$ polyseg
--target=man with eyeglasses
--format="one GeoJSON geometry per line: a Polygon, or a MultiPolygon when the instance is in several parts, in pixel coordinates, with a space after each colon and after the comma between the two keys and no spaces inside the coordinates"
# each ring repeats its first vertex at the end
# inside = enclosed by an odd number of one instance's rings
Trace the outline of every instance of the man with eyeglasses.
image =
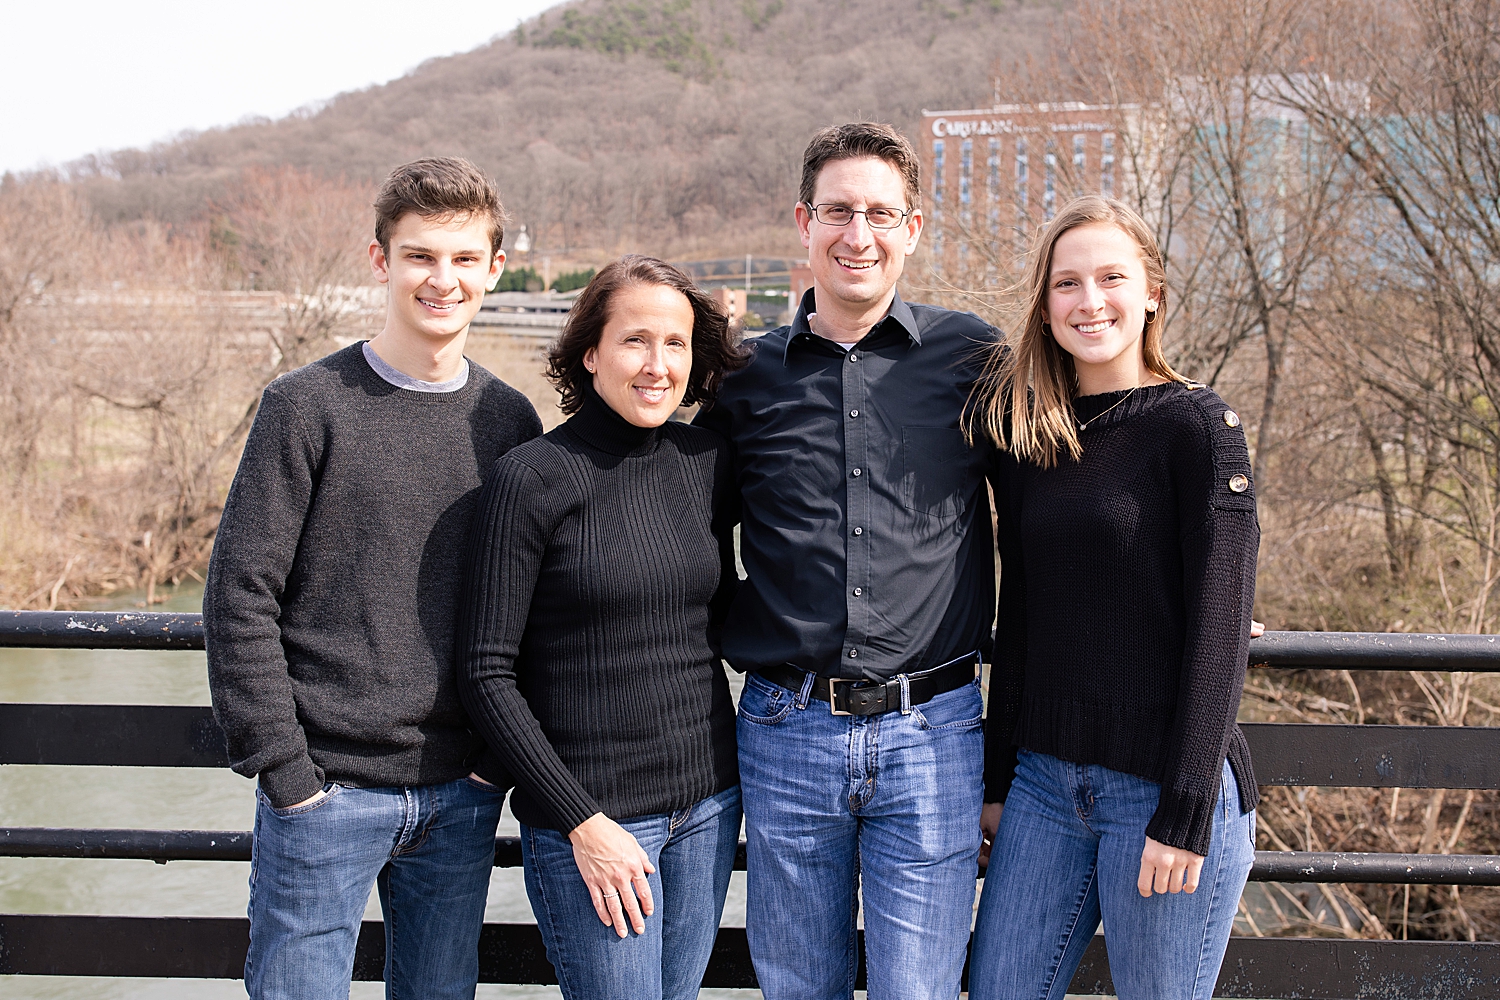
{"type": "MultiPolygon", "coordinates": [[[[747,933],[761,989],[768,1000],[852,998],[857,964],[856,918],[862,897],[870,1000],[957,997],[976,887],[983,758],[982,705],[976,675],[994,616],[994,562],[984,456],[965,444],[960,421],[984,351],[999,334],[974,315],[907,303],[894,288],[922,230],[916,154],[908,141],[890,126],[860,122],[821,130],[805,150],[797,223],[814,278],[790,325],[755,340],[752,364],[727,378],[716,403],[697,420],[732,443],[745,576],[722,625],[723,656],[747,676],[738,721],[740,773],[748,840],[747,933]]],[[[724,573],[735,573],[734,552],[725,547],[724,573]]]]}

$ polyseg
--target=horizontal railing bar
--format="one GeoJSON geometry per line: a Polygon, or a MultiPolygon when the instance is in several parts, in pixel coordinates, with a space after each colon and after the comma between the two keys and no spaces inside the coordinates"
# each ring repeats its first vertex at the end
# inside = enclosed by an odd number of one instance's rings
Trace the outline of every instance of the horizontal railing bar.
{"type": "Polygon", "coordinates": [[[1459,672],[1500,672],[1500,635],[1480,635],[1331,632],[1268,631],[1261,637],[1251,640],[1249,659],[1253,666],[1289,668],[1389,670],[1425,670],[1459,672]]]}
{"type": "MultiPolygon", "coordinates": [[[[248,861],[252,858],[250,831],[215,831],[47,828],[0,828],[0,857],[93,858],[151,860],[162,864],[171,861],[248,861]]],[[[1500,885],[1500,855],[1447,855],[1258,851],[1250,877],[1252,881],[1347,883],[1438,884],[1489,886],[1500,885]]],[[[519,837],[496,837],[494,867],[515,868],[523,864],[519,837]]],[[[745,843],[740,841],[734,869],[745,870],[745,843]]]]}
{"type": "Polygon", "coordinates": [[[208,707],[193,706],[0,703],[0,764],[191,767],[228,767],[224,736],[208,707]]]}
{"type": "Polygon", "coordinates": [[[201,613],[0,611],[0,647],[164,650],[169,649],[204,649],[204,633],[201,613]]]}
{"type": "Polygon", "coordinates": [[[1492,886],[1500,885],[1500,855],[1457,855],[1257,851],[1250,878],[1254,881],[1267,882],[1418,884],[1492,886]]]}
{"type": "MultiPolygon", "coordinates": [[[[1500,727],[1458,727],[1247,723],[1242,726],[1249,742],[1258,782],[1264,785],[1486,789],[1500,787],[1500,727]]],[[[11,704],[0,704],[0,764],[227,767],[223,736],[207,707],[178,706],[11,704]]]]}
{"type": "MultiPolygon", "coordinates": [[[[1489,942],[1406,942],[1312,938],[1235,938],[1231,939],[1213,996],[1224,998],[1307,998],[1311,1000],[1343,1000],[1354,997],[1442,997],[1448,1000],[1492,998],[1500,988],[1500,944],[1489,942]]],[[[128,917],[0,914],[0,975],[47,975],[240,979],[248,940],[248,922],[242,918],[128,917]]],[[[557,982],[534,924],[484,924],[479,941],[481,983],[550,984],[557,982]]],[[[703,987],[754,989],[757,985],[743,928],[720,928],[703,987]]],[[[1097,935],[1090,943],[1068,992],[1081,995],[1114,994],[1103,937],[1097,935]]],[[[384,926],[378,921],[365,921],[358,938],[352,978],[359,981],[379,981],[384,963],[384,926]]],[[[862,946],[856,988],[865,987],[862,946]]]]}
{"type": "MultiPolygon", "coordinates": [[[[1482,635],[1272,631],[1250,642],[1249,663],[1261,667],[1294,668],[1500,672],[1500,636],[1482,635]]],[[[202,649],[204,641],[201,613],[4,611],[0,613],[0,646],[45,648],[176,649],[202,649]]]]}
{"type": "Polygon", "coordinates": [[[1240,724],[1249,744],[1257,782],[1262,785],[1481,789],[1500,788],[1500,727],[1471,727],[1248,723],[1240,724]]]}

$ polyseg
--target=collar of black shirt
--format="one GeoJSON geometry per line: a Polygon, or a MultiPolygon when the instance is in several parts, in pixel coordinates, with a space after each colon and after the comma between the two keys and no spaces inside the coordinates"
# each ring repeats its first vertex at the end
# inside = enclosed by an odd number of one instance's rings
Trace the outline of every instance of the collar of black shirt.
{"type": "MultiPolygon", "coordinates": [[[[807,317],[816,312],[815,289],[810,287],[805,292],[791,325],[784,350],[784,364],[793,344],[805,345],[812,344],[821,346],[837,354],[844,353],[842,348],[814,333],[807,317]]],[[[899,329],[916,345],[921,345],[921,333],[911,309],[898,293],[894,293],[893,301],[885,317],[870,330],[860,344],[870,340],[874,335],[887,333],[893,327],[899,329]]]]}
{"type": "Polygon", "coordinates": [[[654,445],[659,428],[644,428],[631,424],[610,407],[598,394],[589,380],[584,382],[582,403],[579,410],[567,421],[566,426],[587,445],[615,456],[627,456],[648,452],[654,445]]]}

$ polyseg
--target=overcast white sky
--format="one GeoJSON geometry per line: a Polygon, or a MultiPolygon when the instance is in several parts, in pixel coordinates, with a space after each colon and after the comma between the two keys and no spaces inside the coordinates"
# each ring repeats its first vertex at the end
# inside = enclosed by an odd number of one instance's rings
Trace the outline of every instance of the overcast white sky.
{"type": "Polygon", "coordinates": [[[0,172],[63,163],[90,152],[145,145],[183,131],[233,123],[250,114],[278,117],[309,103],[400,76],[429,58],[474,49],[559,0],[442,0],[433,4],[402,0],[257,0],[223,3],[194,0],[73,0],[2,0],[0,18],[0,172]]]}

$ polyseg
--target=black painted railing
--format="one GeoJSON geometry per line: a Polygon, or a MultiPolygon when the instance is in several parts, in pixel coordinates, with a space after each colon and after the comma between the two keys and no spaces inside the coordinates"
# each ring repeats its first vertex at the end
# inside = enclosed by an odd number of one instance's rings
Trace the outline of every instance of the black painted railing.
{"type": "MultiPolygon", "coordinates": [[[[1500,996],[1500,943],[1233,937],[1215,995],[1230,998],[1487,998],[1500,996]]],[[[1272,785],[1487,789],[1500,788],[1500,728],[1244,723],[1260,783],[1272,785]]],[[[240,977],[247,941],[246,920],[233,918],[126,917],[0,914],[0,974],[221,978],[240,977]]],[[[226,767],[223,738],[207,707],[0,704],[0,764],[226,767]]],[[[1500,636],[1280,632],[1252,641],[1251,665],[1270,668],[1500,672],[1500,636]]],[[[1257,851],[1252,881],[1500,886],[1500,856],[1257,851]]],[[[240,861],[250,858],[250,833],[238,831],[0,828],[0,856],[240,861]]],[[[202,649],[203,633],[199,614],[0,612],[0,646],[99,649],[202,649]]],[[[482,982],[555,983],[534,924],[486,924],[480,939],[482,982]]],[[[754,988],[755,981],[742,928],[721,928],[704,986],[754,988]]],[[[1095,995],[1113,993],[1103,942],[1095,938],[1069,992],[1095,995]]],[[[377,921],[363,924],[355,964],[355,979],[379,980],[383,964],[383,929],[377,921]]],[[[496,838],[495,866],[520,866],[518,840],[496,838]]]]}

